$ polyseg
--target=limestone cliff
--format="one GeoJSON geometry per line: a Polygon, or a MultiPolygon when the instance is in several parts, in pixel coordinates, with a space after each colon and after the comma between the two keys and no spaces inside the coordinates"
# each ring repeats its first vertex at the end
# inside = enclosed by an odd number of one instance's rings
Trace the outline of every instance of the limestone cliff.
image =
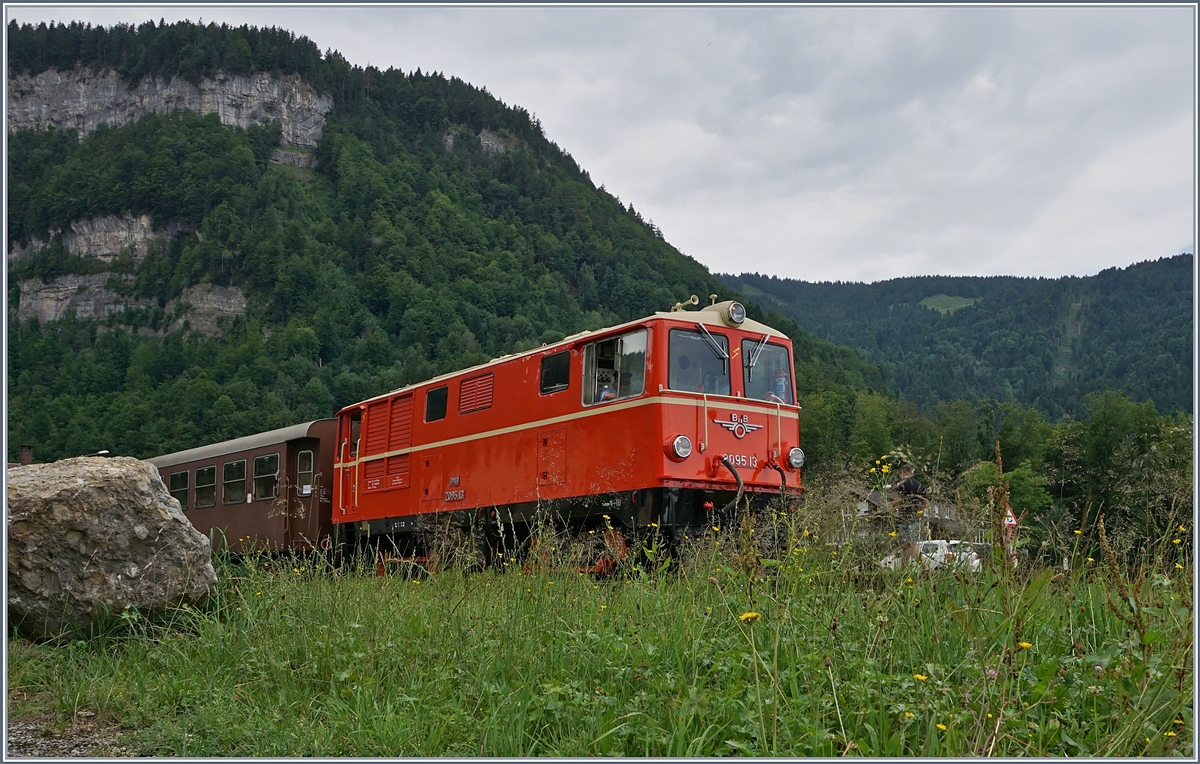
{"type": "Polygon", "coordinates": [[[8,79],[8,130],[56,128],[89,132],[102,123],[115,127],[133,122],[148,114],[191,110],[199,114],[217,113],[223,124],[244,128],[261,121],[278,120],[282,127],[282,142],[289,146],[314,147],[322,135],[326,115],[332,108],[332,98],[319,94],[298,75],[276,76],[260,72],[248,76],[219,74],[213,79],[203,79],[198,86],[178,78],[169,79],[147,78],[131,89],[111,69],[97,74],[85,68],[64,72],[48,70],[34,76],[19,74],[8,79]]]}
{"type": "MultiPolygon", "coordinates": [[[[163,231],[154,232],[148,215],[135,216],[127,214],[118,216],[109,215],[85,220],[74,221],[63,231],[51,231],[52,235],[61,233],[62,243],[67,251],[77,256],[110,262],[118,256],[123,249],[127,249],[135,262],[140,262],[145,256],[149,243],[156,238],[168,238],[176,236],[184,231],[179,224],[168,224],[163,231]]],[[[19,242],[12,242],[9,257],[11,261],[21,260],[47,246],[49,242],[34,238],[26,247],[19,242]]]]}
{"type": "MultiPolygon", "coordinates": [[[[129,309],[153,307],[158,301],[126,297],[109,287],[109,280],[115,278],[128,284],[134,276],[101,273],[86,275],[65,275],[46,283],[36,278],[19,283],[20,297],[15,316],[18,320],[36,318],[43,323],[63,318],[70,310],[79,318],[101,320],[129,309]]],[[[179,315],[167,330],[173,331],[185,327],[209,336],[218,336],[226,325],[245,314],[246,298],[238,287],[224,287],[201,283],[185,289],[179,299],[167,301],[163,311],[170,316],[180,307],[179,315]]]]}

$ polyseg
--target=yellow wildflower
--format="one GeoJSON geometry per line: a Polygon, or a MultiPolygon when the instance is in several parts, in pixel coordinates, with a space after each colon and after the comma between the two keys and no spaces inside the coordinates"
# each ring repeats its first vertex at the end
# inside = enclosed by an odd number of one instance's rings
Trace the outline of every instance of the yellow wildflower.
{"type": "Polygon", "coordinates": [[[1177,569],[1182,569],[1185,567],[1181,564],[1176,562],[1175,567],[1177,569]]]}
{"type": "Polygon", "coordinates": [[[904,714],[906,718],[913,718],[914,714],[911,712],[905,712],[905,714],[904,714]]]}
{"type": "Polygon", "coordinates": [[[925,681],[929,678],[925,675],[919,674],[914,674],[913,677],[919,681],[925,681]]]}
{"type": "Polygon", "coordinates": [[[1186,530],[1185,526],[1179,524],[1178,529],[1181,532],[1185,532],[1186,530]]]}
{"type": "Polygon", "coordinates": [[[1075,535],[1080,535],[1082,534],[1082,530],[1078,529],[1074,531],[1075,535]]]}
{"type": "Polygon", "coordinates": [[[1173,737],[1177,734],[1173,731],[1167,731],[1164,736],[1173,737]]]}
{"type": "Polygon", "coordinates": [[[885,465],[882,466],[881,471],[883,473],[888,473],[889,471],[889,466],[885,464],[885,465]]]}
{"type": "Polygon", "coordinates": [[[753,623],[761,618],[761,614],[753,611],[749,611],[739,615],[739,620],[743,622],[753,623]]]}
{"type": "Polygon", "coordinates": [[[947,730],[947,729],[946,725],[939,723],[935,725],[939,730],[943,730],[943,731],[947,730]]]}
{"type": "Polygon", "coordinates": [[[719,532],[719,530],[720,530],[718,526],[713,526],[712,528],[714,532],[719,532]]]}
{"type": "Polygon", "coordinates": [[[906,579],[906,583],[913,583],[913,579],[911,577],[906,579]]]}
{"type": "Polygon", "coordinates": [[[1181,543],[1181,539],[1177,538],[1173,540],[1174,545],[1175,544],[1179,544],[1181,543]]]}
{"type": "Polygon", "coordinates": [[[890,537],[894,537],[897,536],[897,532],[893,531],[888,534],[890,537]]]}
{"type": "Polygon", "coordinates": [[[1088,557],[1086,561],[1088,562],[1086,563],[1092,563],[1094,562],[1094,558],[1088,557]]]}
{"type": "Polygon", "coordinates": [[[869,473],[873,474],[874,473],[876,472],[876,469],[873,467],[869,469],[869,473]]]}
{"type": "Polygon", "coordinates": [[[1022,641],[1022,642],[1017,643],[1019,644],[1017,645],[1023,649],[1028,649],[1032,647],[1032,643],[1022,641]]]}

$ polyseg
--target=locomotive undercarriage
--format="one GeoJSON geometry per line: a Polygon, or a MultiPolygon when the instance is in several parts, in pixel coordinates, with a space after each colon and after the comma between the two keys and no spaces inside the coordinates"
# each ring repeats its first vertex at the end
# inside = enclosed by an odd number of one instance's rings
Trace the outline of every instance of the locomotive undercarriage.
{"type": "Polygon", "coordinates": [[[667,487],[481,508],[446,511],[358,522],[341,526],[340,544],[360,550],[368,549],[385,561],[411,564],[431,569],[454,565],[470,570],[516,562],[528,565],[530,560],[549,564],[554,544],[575,545],[578,570],[604,574],[648,546],[675,555],[686,540],[698,538],[737,521],[738,512],[757,509],[779,496],[778,492],[745,492],[667,487]]]}

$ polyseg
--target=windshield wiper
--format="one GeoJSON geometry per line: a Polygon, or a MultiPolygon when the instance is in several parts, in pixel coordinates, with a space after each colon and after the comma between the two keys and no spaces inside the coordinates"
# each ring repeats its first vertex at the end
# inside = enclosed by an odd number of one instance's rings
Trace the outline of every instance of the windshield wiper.
{"type": "Polygon", "coordinates": [[[745,366],[748,370],[747,381],[753,381],[753,371],[761,353],[764,349],[770,336],[769,332],[763,335],[763,339],[755,346],[750,354],[744,357],[745,366]]]}
{"type": "Polygon", "coordinates": [[[722,359],[724,364],[724,374],[728,377],[729,371],[729,364],[730,358],[728,352],[713,336],[702,323],[697,322],[697,325],[703,333],[704,338],[716,356],[722,359]]]}

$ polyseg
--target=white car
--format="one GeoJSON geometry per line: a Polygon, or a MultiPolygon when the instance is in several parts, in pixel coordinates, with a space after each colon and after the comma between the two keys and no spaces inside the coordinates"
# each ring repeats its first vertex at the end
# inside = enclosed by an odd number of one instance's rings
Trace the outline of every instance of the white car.
{"type": "MultiPolygon", "coordinates": [[[[975,573],[982,567],[981,559],[971,543],[958,540],[932,540],[918,543],[918,549],[923,567],[930,570],[945,567],[960,567],[975,573]]],[[[897,553],[884,558],[879,564],[886,569],[897,570],[901,563],[901,555],[897,553]]]]}

